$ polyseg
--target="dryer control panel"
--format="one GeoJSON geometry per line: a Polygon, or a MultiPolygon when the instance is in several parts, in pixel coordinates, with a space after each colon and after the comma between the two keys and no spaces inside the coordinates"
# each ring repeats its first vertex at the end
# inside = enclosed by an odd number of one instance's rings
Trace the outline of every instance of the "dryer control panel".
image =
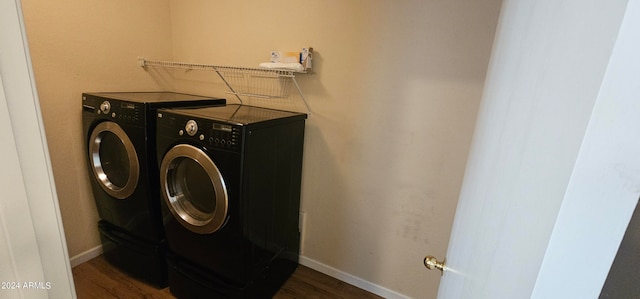
{"type": "Polygon", "coordinates": [[[213,120],[198,118],[191,118],[186,116],[164,113],[160,111],[157,115],[158,121],[158,134],[173,136],[190,139],[196,143],[200,143],[207,147],[236,151],[241,149],[240,145],[242,133],[242,126],[234,125],[213,120]]]}
{"type": "Polygon", "coordinates": [[[241,133],[241,128],[233,125],[214,122],[212,122],[210,128],[211,135],[209,137],[208,141],[211,146],[222,148],[227,148],[237,150],[239,144],[241,133]]]}

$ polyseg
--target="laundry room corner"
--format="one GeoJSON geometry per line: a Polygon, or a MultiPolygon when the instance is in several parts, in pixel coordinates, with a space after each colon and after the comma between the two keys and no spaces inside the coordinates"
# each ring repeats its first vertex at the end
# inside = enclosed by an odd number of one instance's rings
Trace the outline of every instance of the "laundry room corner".
{"type": "Polygon", "coordinates": [[[459,0],[350,1],[276,0],[220,1],[190,0],[96,1],[71,0],[55,4],[42,0],[21,0],[35,75],[70,257],[98,254],[100,240],[96,224],[99,218],[93,199],[85,153],[80,103],[82,92],[113,91],[174,91],[224,98],[233,105],[240,101],[214,72],[144,68],[137,63],[139,58],[254,68],[270,59],[271,51],[298,51],[304,47],[313,47],[313,69],[295,76],[301,93],[292,92],[285,100],[243,97],[245,104],[309,113],[305,126],[301,197],[302,264],[386,298],[436,298],[440,276],[425,271],[421,261],[425,254],[444,255],[447,246],[502,0],[475,2],[459,0]]]}
{"type": "Polygon", "coordinates": [[[81,96],[83,92],[111,90],[125,91],[156,90],[173,90],[173,83],[165,80],[160,83],[149,76],[135,64],[135,58],[142,53],[167,58],[172,56],[168,1],[115,1],[105,2],[72,0],[61,3],[54,3],[38,0],[22,0],[22,5],[34,74],[44,122],[69,253],[71,258],[99,254],[100,242],[96,225],[98,217],[89,182],[85,154],[81,115],[81,96]]]}

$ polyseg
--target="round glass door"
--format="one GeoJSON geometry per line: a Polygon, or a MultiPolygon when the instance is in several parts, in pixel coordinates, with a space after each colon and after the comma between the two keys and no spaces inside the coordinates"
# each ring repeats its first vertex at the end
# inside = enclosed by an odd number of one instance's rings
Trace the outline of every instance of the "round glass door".
{"type": "Polygon", "coordinates": [[[211,159],[200,149],[190,145],[182,144],[173,147],[163,158],[160,169],[162,195],[170,211],[180,224],[192,232],[200,234],[210,234],[220,229],[226,220],[228,205],[228,197],[225,183],[220,171],[211,159]]]}
{"type": "Polygon", "coordinates": [[[113,197],[120,199],[126,199],[135,191],[139,177],[139,163],[135,148],[128,136],[119,125],[113,122],[102,122],[95,127],[90,137],[89,148],[89,152],[93,173],[103,190],[113,197]]]}

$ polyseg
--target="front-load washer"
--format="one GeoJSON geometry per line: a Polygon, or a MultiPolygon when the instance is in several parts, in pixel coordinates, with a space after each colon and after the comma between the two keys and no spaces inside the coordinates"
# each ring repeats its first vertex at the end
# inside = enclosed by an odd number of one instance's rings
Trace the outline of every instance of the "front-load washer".
{"type": "Polygon", "coordinates": [[[168,245],[169,289],[177,298],[271,298],[297,267],[300,246],[299,213],[303,147],[306,114],[241,105],[229,104],[224,106],[192,109],[160,109],[157,114],[158,122],[157,136],[163,220],[168,245]]]}
{"type": "Polygon", "coordinates": [[[109,92],[105,93],[82,93],[83,123],[89,172],[94,198],[100,218],[98,226],[103,246],[104,255],[108,261],[137,278],[159,287],[166,286],[167,282],[164,239],[159,200],[159,179],[155,146],[156,112],[158,108],[218,105],[224,104],[226,100],[200,96],[169,92],[109,92]]]}

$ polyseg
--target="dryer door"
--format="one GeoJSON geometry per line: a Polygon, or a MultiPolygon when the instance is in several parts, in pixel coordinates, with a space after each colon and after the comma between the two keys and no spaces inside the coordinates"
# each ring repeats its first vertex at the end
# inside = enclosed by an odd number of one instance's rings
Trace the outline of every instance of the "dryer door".
{"type": "Polygon", "coordinates": [[[160,175],[162,195],[169,210],[182,226],[195,233],[202,234],[210,234],[220,229],[226,220],[228,209],[228,195],[224,180],[218,168],[208,155],[198,148],[190,145],[180,144],[170,149],[163,158],[160,169],[160,175]]]}
{"type": "Polygon", "coordinates": [[[140,172],[139,160],[134,145],[124,131],[117,123],[106,121],[97,125],[93,130],[89,140],[88,151],[91,166],[94,176],[103,190],[113,197],[119,199],[126,199],[134,192],[138,183],[140,172]]]}

